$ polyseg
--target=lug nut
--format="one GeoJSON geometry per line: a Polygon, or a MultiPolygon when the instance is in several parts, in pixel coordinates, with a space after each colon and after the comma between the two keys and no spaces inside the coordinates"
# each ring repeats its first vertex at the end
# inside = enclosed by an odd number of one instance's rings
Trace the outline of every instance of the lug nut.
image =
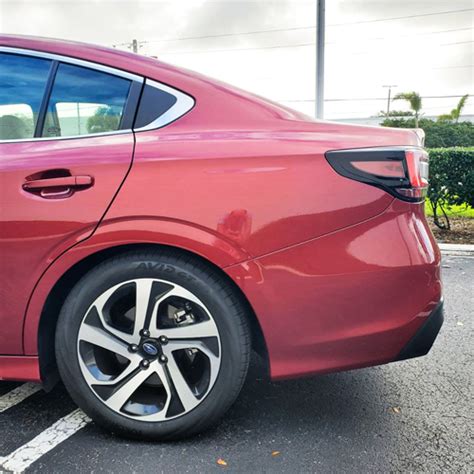
{"type": "Polygon", "coordinates": [[[139,348],[138,345],[134,344],[129,345],[129,348],[128,348],[130,352],[137,352],[139,348]]]}
{"type": "Polygon", "coordinates": [[[146,360],[142,360],[140,364],[143,369],[147,369],[149,367],[150,363],[149,361],[145,359],[146,360]]]}
{"type": "Polygon", "coordinates": [[[144,329],[141,331],[141,335],[144,337],[149,337],[150,335],[150,331],[148,329],[144,329]]]}
{"type": "Polygon", "coordinates": [[[167,363],[168,359],[165,355],[161,355],[159,359],[162,364],[167,363]]]}
{"type": "Polygon", "coordinates": [[[161,344],[167,344],[168,342],[168,338],[165,336],[160,336],[159,340],[161,344]]]}

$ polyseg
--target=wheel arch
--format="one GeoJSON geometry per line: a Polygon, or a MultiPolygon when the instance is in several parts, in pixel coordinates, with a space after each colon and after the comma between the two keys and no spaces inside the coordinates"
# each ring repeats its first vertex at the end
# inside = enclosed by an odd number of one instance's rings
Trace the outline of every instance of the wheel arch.
{"type": "Polygon", "coordinates": [[[59,278],[49,292],[42,308],[39,320],[37,340],[41,379],[46,390],[50,389],[57,381],[59,377],[57,372],[54,345],[55,331],[60,311],[68,294],[77,282],[96,265],[104,260],[129,251],[144,250],[170,249],[183,254],[188,254],[208,267],[210,271],[216,273],[226,281],[246,308],[251,331],[252,347],[264,360],[265,372],[269,372],[269,357],[264,335],[262,329],[255,312],[247,297],[236,283],[224,270],[208,259],[186,249],[169,245],[154,243],[134,243],[112,246],[95,252],[86,256],[67,269],[59,278]]]}

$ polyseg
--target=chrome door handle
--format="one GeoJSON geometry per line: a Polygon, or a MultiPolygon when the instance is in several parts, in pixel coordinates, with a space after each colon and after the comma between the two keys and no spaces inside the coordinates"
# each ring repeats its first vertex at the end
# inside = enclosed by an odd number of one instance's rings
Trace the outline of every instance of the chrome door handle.
{"type": "Polygon", "coordinates": [[[85,189],[93,185],[94,181],[92,177],[87,175],[79,175],[77,176],[67,176],[51,178],[43,178],[26,181],[22,186],[25,191],[33,193],[45,198],[63,198],[71,196],[75,190],[85,189]]]}
{"type": "Polygon", "coordinates": [[[46,188],[57,187],[66,187],[70,188],[85,187],[90,187],[93,183],[93,178],[90,176],[85,175],[81,176],[68,176],[64,177],[48,178],[26,181],[23,185],[23,189],[27,190],[38,190],[46,188]]]}

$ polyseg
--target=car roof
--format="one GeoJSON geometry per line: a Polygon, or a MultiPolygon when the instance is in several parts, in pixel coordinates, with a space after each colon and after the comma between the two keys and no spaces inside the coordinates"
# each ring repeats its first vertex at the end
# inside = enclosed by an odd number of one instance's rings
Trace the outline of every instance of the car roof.
{"type": "Polygon", "coordinates": [[[56,39],[52,38],[28,36],[0,34],[0,46],[4,46],[61,55],[106,65],[126,71],[143,75],[151,69],[164,68],[170,70],[179,69],[167,64],[163,63],[154,58],[151,58],[133,53],[97,45],[74,41],[56,39]]]}

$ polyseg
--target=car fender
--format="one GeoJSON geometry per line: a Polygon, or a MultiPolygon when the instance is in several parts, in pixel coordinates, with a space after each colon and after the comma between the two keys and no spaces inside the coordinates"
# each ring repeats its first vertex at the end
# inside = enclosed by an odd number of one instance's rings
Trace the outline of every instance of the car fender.
{"type": "Polygon", "coordinates": [[[139,216],[131,218],[116,219],[103,222],[92,236],[65,251],[53,261],[37,282],[29,301],[25,315],[23,337],[24,351],[25,355],[38,355],[38,333],[41,316],[47,297],[60,278],[75,265],[90,256],[99,252],[119,246],[139,244],[157,244],[170,246],[191,252],[204,258],[219,267],[224,268],[247,260],[251,257],[234,242],[208,229],[187,222],[148,216],[139,216]]]}

